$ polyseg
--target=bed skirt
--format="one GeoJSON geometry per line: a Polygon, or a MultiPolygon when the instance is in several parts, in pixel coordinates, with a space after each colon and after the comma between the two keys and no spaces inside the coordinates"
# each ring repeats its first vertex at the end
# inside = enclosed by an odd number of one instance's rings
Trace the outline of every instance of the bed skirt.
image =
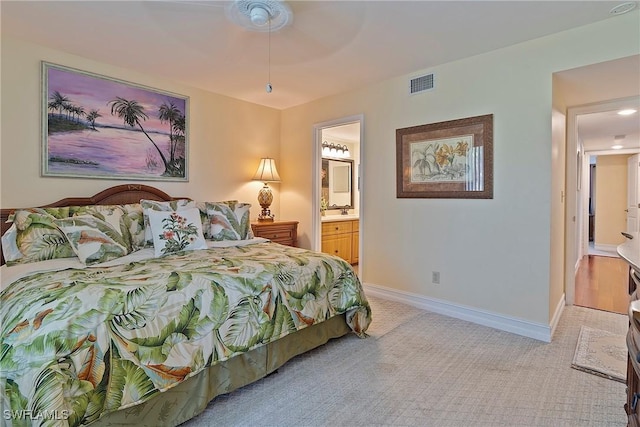
{"type": "Polygon", "coordinates": [[[239,355],[210,367],[200,373],[145,403],[129,408],[106,414],[90,426],[122,426],[143,427],[176,426],[199,415],[215,397],[235,390],[258,380],[273,372],[294,357],[328,342],[332,338],[343,336],[351,331],[345,320],[345,315],[338,315],[326,321],[303,329],[293,334],[288,335],[274,342],[239,355]]]}

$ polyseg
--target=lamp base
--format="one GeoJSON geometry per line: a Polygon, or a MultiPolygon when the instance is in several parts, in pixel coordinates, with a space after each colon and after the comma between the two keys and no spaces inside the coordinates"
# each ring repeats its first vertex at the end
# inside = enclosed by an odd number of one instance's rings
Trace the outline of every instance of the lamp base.
{"type": "Polygon", "coordinates": [[[274,220],[274,215],[271,214],[270,209],[268,209],[268,206],[262,206],[262,210],[258,217],[258,221],[261,222],[273,222],[274,220]]]}
{"type": "Polygon", "coordinates": [[[259,222],[270,222],[274,221],[274,215],[271,214],[269,207],[273,200],[272,190],[268,187],[267,183],[264,183],[264,187],[260,191],[258,197],[258,201],[262,208],[260,215],[258,217],[259,222]]]}

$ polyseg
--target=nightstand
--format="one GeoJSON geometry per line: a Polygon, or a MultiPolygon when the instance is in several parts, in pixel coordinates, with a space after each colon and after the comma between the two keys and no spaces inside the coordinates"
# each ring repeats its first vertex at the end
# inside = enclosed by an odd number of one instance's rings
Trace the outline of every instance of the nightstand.
{"type": "Polygon", "coordinates": [[[262,237],[281,244],[295,247],[297,243],[297,229],[298,221],[267,221],[263,222],[252,222],[251,225],[255,237],[262,237]]]}

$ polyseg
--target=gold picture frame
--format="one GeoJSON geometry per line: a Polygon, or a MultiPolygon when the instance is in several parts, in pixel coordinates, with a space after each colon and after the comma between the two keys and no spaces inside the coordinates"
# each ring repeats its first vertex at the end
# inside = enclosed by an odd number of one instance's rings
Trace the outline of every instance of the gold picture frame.
{"type": "Polygon", "coordinates": [[[397,198],[458,198],[493,199],[493,114],[484,115],[399,129],[396,130],[397,198]]]}

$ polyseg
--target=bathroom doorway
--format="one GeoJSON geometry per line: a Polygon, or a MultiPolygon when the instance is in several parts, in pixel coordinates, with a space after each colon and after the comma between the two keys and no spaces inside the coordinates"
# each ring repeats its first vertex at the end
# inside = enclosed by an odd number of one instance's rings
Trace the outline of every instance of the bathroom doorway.
{"type": "Polygon", "coordinates": [[[362,167],[363,117],[359,115],[314,125],[314,188],[313,205],[314,209],[313,222],[313,249],[340,256],[359,270],[361,265],[360,249],[362,240],[361,225],[363,215],[362,202],[362,167]]]}

